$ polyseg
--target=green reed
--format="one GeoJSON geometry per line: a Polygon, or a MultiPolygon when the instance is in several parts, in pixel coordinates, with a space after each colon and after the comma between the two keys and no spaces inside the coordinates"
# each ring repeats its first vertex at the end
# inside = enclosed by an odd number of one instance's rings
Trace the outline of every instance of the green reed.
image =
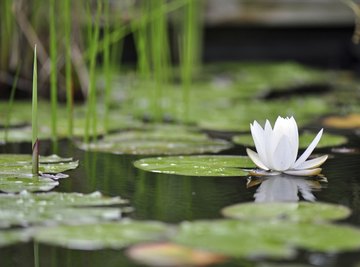
{"type": "MultiPolygon", "coordinates": [[[[94,23],[94,28],[91,34],[92,40],[90,44],[91,54],[89,66],[89,86],[87,102],[87,106],[85,126],[85,143],[88,143],[90,140],[90,126],[92,131],[91,136],[95,139],[97,132],[97,124],[96,101],[96,61],[98,50],[98,44],[100,28],[100,19],[102,10],[102,6],[101,2],[98,2],[97,5],[96,15],[94,23]]],[[[89,13],[88,16],[92,16],[89,13]]],[[[92,27],[92,25],[89,26],[92,27]]]]}
{"type": "Polygon", "coordinates": [[[182,97],[183,103],[182,114],[183,112],[183,121],[188,123],[190,114],[191,86],[194,72],[195,72],[200,60],[200,49],[199,51],[201,36],[201,28],[200,23],[199,16],[201,5],[201,1],[197,0],[188,0],[184,8],[183,13],[183,25],[181,25],[182,30],[180,31],[182,32],[180,48],[181,48],[180,55],[181,75],[183,91],[182,97]]]}
{"type": "Polygon", "coordinates": [[[34,52],[33,73],[32,94],[32,148],[33,152],[32,157],[32,175],[37,176],[39,172],[39,163],[38,142],[38,98],[37,91],[38,93],[37,82],[37,56],[36,47],[35,45],[34,52]]]}
{"type": "Polygon", "coordinates": [[[71,42],[71,29],[72,25],[71,20],[72,20],[71,15],[71,11],[72,9],[71,4],[71,0],[64,0],[63,3],[64,4],[63,9],[64,10],[63,15],[64,28],[65,46],[65,75],[66,97],[67,114],[68,120],[68,134],[70,138],[73,136],[73,109],[74,103],[73,103],[72,80],[72,64],[71,59],[72,61],[71,42]]]}
{"type": "Polygon", "coordinates": [[[12,111],[13,104],[15,96],[16,89],[20,71],[20,66],[18,66],[16,71],[15,78],[14,78],[11,90],[10,95],[7,112],[7,115],[4,127],[4,141],[7,142],[8,140],[8,130],[10,123],[12,111]]]}
{"type": "Polygon", "coordinates": [[[51,136],[53,141],[56,141],[57,137],[57,77],[58,72],[57,67],[57,48],[56,25],[56,4],[55,0],[50,0],[49,5],[49,22],[50,44],[50,86],[51,108],[51,136]]]}
{"type": "Polygon", "coordinates": [[[105,78],[105,96],[104,100],[105,104],[104,117],[104,130],[106,134],[108,131],[109,125],[108,127],[109,119],[109,112],[111,99],[112,83],[111,84],[112,76],[112,71],[110,59],[110,51],[111,47],[110,40],[110,5],[109,1],[105,1],[104,8],[104,24],[103,28],[104,32],[104,40],[103,63],[103,67],[105,78]]]}

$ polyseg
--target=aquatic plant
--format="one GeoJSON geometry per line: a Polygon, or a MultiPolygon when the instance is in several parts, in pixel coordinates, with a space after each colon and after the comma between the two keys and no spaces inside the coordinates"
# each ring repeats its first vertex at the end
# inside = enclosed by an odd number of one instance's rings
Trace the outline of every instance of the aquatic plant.
{"type": "Polygon", "coordinates": [[[32,174],[37,176],[39,172],[39,163],[38,142],[38,124],[37,103],[38,103],[37,96],[37,57],[36,46],[35,44],[34,52],[33,73],[32,95],[32,147],[33,151],[32,158],[32,174]]]}
{"type": "MultiPolygon", "coordinates": [[[[263,129],[256,120],[250,127],[257,153],[248,148],[246,150],[247,154],[260,169],[265,170],[266,175],[276,175],[280,173],[284,173],[292,175],[304,176],[319,175],[322,169],[318,167],[325,162],[328,156],[324,155],[320,157],[309,160],[307,160],[310,155],[320,140],[323,132],[322,128],[301,156],[297,159],[299,144],[299,137],[297,124],[294,118],[283,118],[279,116],[276,121],[273,130],[269,121],[267,119],[264,129],[263,129]]],[[[264,171],[255,171],[260,174],[264,171]]]]}

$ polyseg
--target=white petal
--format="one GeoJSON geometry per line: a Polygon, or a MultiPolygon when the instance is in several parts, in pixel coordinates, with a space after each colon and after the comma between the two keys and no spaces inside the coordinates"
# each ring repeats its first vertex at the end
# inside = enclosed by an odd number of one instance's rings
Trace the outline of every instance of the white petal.
{"type": "Polygon", "coordinates": [[[320,157],[319,157],[309,160],[306,161],[299,165],[296,169],[296,170],[303,169],[310,169],[318,167],[324,163],[327,160],[328,156],[329,155],[324,155],[320,157]]]}
{"type": "Polygon", "coordinates": [[[292,116],[289,120],[290,127],[289,136],[292,147],[292,151],[293,153],[292,158],[292,162],[294,162],[296,161],[299,147],[299,137],[297,124],[294,118],[292,116]]]}
{"type": "Polygon", "coordinates": [[[274,151],[273,158],[273,164],[274,170],[280,171],[284,171],[290,168],[291,165],[293,165],[292,157],[291,157],[293,153],[292,148],[292,147],[288,138],[288,136],[284,135],[282,135],[281,139],[280,139],[278,144],[274,151]]]}
{"type": "Polygon", "coordinates": [[[250,124],[251,133],[253,138],[256,150],[259,156],[259,157],[264,164],[267,165],[267,160],[265,143],[265,139],[264,135],[265,135],[264,131],[261,126],[256,122],[258,121],[254,121],[254,122],[252,125],[250,124]]]}
{"type": "Polygon", "coordinates": [[[323,132],[323,130],[322,128],[312,142],[304,152],[298,159],[294,164],[294,165],[291,167],[295,169],[296,168],[300,165],[305,162],[305,161],[310,155],[313,151],[320,140],[323,132]]]}
{"type": "Polygon", "coordinates": [[[253,151],[252,150],[247,148],[246,151],[248,155],[255,164],[260,168],[265,170],[269,170],[269,169],[260,159],[257,153],[253,151]]]}
{"type": "Polygon", "coordinates": [[[290,175],[301,176],[314,176],[320,174],[322,170],[321,168],[316,168],[314,169],[295,170],[289,170],[283,172],[290,175]]]}
{"type": "Polygon", "coordinates": [[[267,164],[268,168],[272,169],[273,167],[272,157],[273,153],[272,153],[273,135],[273,131],[270,123],[267,119],[265,124],[264,131],[264,137],[266,156],[267,164]]]}

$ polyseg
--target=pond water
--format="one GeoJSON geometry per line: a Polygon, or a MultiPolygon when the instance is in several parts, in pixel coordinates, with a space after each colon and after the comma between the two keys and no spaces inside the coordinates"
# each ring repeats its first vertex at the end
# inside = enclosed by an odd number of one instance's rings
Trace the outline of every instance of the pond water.
{"type": "MultiPolygon", "coordinates": [[[[187,220],[210,219],[222,218],[221,209],[232,204],[254,201],[254,195],[259,185],[247,188],[247,177],[198,177],[151,173],[140,170],[133,166],[133,162],[144,156],[116,155],[98,152],[85,152],[76,148],[70,141],[60,141],[56,153],[64,157],[72,157],[79,160],[80,164],[77,169],[67,172],[72,177],[62,180],[56,191],[89,193],[99,191],[106,195],[129,199],[134,211],[124,216],[139,220],[157,220],[174,224],[187,220]]],[[[315,151],[321,153],[329,153],[330,157],[323,166],[323,174],[328,178],[328,183],[322,183],[323,189],[312,192],[318,201],[341,204],[350,208],[353,212],[349,218],[342,222],[360,227],[360,158],[358,153],[338,153],[325,148],[315,151]]],[[[123,250],[109,250],[89,251],[73,250],[45,245],[38,245],[38,253],[40,266],[139,266],[124,255],[123,250]]],[[[346,253],[332,254],[299,251],[298,256],[290,261],[268,261],[263,259],[247,260],[231,260],[216,266],[293,266],[296,262],[304,266],[356,266],[360,261],[359,251],[346,253]]],[[[34,243],[15,245],[0,249],[1,266],[32,266],[34,262],[34,243]]],[[[26,143],[5,145],[0,148],[0,153],[30,153],[30,145],[26,143]]],[[[245,155],[245,147],[238,145],[233,148],[219,153],[225,155],[245,155]]],[[[54,152],[51,143],[44,141],[41,145],[41,154],[46,155],[54,152]]],[[[360,148],[357,138],[349,133],[350,141],[345,147],[360,148]]]]}

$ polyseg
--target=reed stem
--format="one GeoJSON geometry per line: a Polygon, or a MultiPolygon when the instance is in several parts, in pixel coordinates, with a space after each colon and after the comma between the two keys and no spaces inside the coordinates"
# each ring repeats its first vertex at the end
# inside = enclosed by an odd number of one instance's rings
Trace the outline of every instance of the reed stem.
{"type": "Polygon", "coordinates": [[[33,73],[32,95],[32,147],[33,151],[32,156],[32,175],[37,176],[39,172],[39,161],[38,140],[38,99],[37,90],[38,92],[37,83],[37,59],[36,46],[35,44],[34,52],[33,73]]]}
{"type": "Polygon", "coordinates": [[[49,5],[50,34],[50,59],[51,65],[50,82],[51,92],[50,90],[51,104],[51,132],[52,140],[55,141],[57,140],[57,52],[56,23],[56,19],[55,8],[56,10],[55,0],[50,0],[49,5]]]}

